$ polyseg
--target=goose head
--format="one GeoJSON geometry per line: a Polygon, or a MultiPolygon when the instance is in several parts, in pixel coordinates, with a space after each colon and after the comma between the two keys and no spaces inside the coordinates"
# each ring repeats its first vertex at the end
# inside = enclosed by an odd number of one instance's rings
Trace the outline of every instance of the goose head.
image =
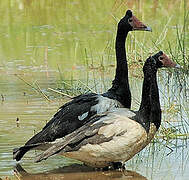
{"type": "Polygon", "coordinates": [[[149,59],[150,61],[154,61],[154,65],[155,64],[157,68],[167,67],[168,68],[180,68],[180,65],[177,64],[170,59],[163,51],[160,51],[154,55],[150,58],[149,59]]]}
{"type": "Polygon", "coordinates": [[[120,21],[118,24],[118,29],[122,29],[124,31],[133,31],[137,30],[142,31],[152,31],[152,29],[144,24],[138,19],[134,16],[131,10],[127,10],[125,15],[120,21]]]}

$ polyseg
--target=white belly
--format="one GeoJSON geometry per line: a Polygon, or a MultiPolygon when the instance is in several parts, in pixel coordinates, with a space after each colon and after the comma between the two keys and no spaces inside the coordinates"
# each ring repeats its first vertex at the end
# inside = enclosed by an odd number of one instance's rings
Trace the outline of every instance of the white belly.
{"type": "Polygon", "coordinates": [[[109,124],[100,128],[99,132],[97,133],[103,135],[107,138],[113,136],[113,139],[109,141],[101,143],[102,144],[88,144],[84,146],[81,147],[78,151],[63,153],[64,156],[79,160],[91,166],[98,167],[104,167],[110,165],[111,162],[124,162],[130,159],[136,154],[141,151],[144,147],[146,147],[154,136],[156,129],[154,125],[155,124],[151,124],[149,133],[147,134],[144,128],[138,123],[126,117],[122,118],[124,117],[122,116],[117,115],[111,120],[115,122],[113,124],[109,124]]]}

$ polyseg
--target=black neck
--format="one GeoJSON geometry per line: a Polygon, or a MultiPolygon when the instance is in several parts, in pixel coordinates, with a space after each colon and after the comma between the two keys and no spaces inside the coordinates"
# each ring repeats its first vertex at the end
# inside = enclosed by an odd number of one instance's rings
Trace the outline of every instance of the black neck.
{"type": "Polygon", "coordinates": [[[150,123],[154,123],[157,129],[158,129],[161,123],[161,111],[160,107],[159,94],[157,82],[156,77],[157,71],[157,67],[152,63],[148,63],[145,63],[143,70],[144,70],[144,78],[142,94],[142,99],[141,104],[139,110],[139,118],[140,122],[144,125],[147,131],[149,131],[150,123]]]}
{"type": "Polygon", "coordinates": [[[129,86],[128,73],[128,68],[126,56],[125,43],[128,32],[124,32],[118,29],[116,39],[115,50],[116,48],[116,57],[117,63],[115,79],[113,80],[112,87],[109,91],[109,92],[113,92],[118,100],[119,101],[127,108],[130,108],[131,106],[131,95],[129,86]]]}

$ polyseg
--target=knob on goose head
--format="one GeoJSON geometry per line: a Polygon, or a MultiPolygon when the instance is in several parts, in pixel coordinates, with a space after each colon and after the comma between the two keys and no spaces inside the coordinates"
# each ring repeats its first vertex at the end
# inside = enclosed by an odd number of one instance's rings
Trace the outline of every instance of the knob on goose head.
{"type": "Polygon", "coordinates": [[[118,24],[118,29],[123,29],[124,32],[125,30],[125,32],[129,30],[130,31],[140,30],[141,31],[152,31],[152,29],[144,24],[134,16],[131,10],[127,10],[125,15],[120,21],[118,24]]]}

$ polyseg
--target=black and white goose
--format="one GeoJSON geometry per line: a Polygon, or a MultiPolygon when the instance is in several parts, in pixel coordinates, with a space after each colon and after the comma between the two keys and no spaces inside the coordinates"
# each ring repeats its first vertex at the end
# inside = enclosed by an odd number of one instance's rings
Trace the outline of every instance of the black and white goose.
{"type": "Polygon", "coordinates": [[[161,113],[158,88],[156,77],[157,69],[163,67],[177,67],[176,63],[173,62],[161,51],[156,54],[148,58],[145,63],[143,68],[144,76],[142,95],[142,98],[139,110],[136,112],[130,110],[126,108],[118,108],[100,115],[93,116],[86,124],[67,135],[49,148],[36,158],[36,162],[43,160],[54,154],[59,153],[67,157],[79,160],[92,167],[106,167],[121,162],[125,162],[130,159],[150,143],[161,124],[161,113]]]}
{"type": "MultiPolygon", "coordinates": [[[[115,78],[110,89],[106,93],[102,94],[88,93],[90,94],[84,94],[73,98],[73,100],[63,105],[60,109],[54,116],[39,133],[34,136],[27,142],[23,148],[17,148],[13,150],[13,158],[19,161],[23,156],[26,152],[38,146],[38,144],[49,143],[53,142],[58,139],[63,137],[77,129],[89,121],[90,117],[96,114],[100,114],[105,112],[119,107],[123,107],[130,108],[131,104],[131,95],[129,86],[128,75],[128,68],[127,64],[126,57],[125,43],[127,35],[129,31],[139,30],[144,31],[151,31],[151,28],[146,26],[135,17],[132,13],[132,11],[128,10],[125,15],[118,24],[115,48],[116,48],[116,55],[117,65],[115,78]]],[[[39,149],[45,149],[45,147],[40,146],[39,149]]]]}

